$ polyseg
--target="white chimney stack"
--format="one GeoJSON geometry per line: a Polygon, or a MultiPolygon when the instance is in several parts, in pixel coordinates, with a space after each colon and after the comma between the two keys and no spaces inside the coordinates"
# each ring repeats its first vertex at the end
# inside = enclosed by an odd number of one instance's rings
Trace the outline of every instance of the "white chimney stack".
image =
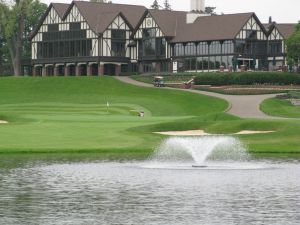
{"type": "Polygon", "coordinates": [[[205,0],[191,0],[191,11],[204,12],[205,12],[205,0]]]}
{"type": "Polygon", "coordinates": [[[187,22],[189,24],[194,23],[197,19],[197,18],[205,16],[210,16],[210,14],[206,14],[205,11],[205,0],[191,0],[191,12],[187,13],[186,23],[187,22]]]}

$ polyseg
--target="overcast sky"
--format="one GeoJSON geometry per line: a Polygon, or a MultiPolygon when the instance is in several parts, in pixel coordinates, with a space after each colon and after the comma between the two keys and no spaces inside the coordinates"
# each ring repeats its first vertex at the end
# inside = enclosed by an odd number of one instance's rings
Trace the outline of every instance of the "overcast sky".
{"type": "MultiPolygon", "coordinates": [[[[300,0],[242,0],[206,0],[206,6],[213,6],[217,8],[217,12],[229,13],[250,12],[255,12],[263,23],[267,22],[270,15],[274,20],[279,23],[297,23],[300,19],[300,0]]],[[[173,10],[184,10],[186,11],[190,10],[190,0],[169,0],[173,10]]],[[[134,4],[143,5],[147,7],[151,5],[154,0],[111,0],[115,3],[134,4]]],[[[62,0],[41,0],[48,4],[52,2],[70,3],[72,1],[62,0]]],[[[162,4],[164,0],[157,0],[162,4]]]]}

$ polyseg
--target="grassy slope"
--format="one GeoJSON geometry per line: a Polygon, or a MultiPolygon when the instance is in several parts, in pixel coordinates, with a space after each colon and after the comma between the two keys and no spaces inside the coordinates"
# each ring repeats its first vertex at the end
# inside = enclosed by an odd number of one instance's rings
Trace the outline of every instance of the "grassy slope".
{"type": "Polygon", "coordinates": [[[193,116],[224,111],[228,105],[225,101],[189,93],[151,88],[147,89],[124,84],[110,77],[100,78],[4,78],[0,80],[1,97],[0,102],[0,118],[8,120],[10,124],[0,126],[0,152],[45,152],[58,151],[63,152],[109,150],[117,151],[122,150],[134,151],[142,149],[150,149],[159,142],[161,137],[144,133],[137,133],[126,130],[133,127],[176,120],[193,116]],[[141,118],[132,115],[132,110],[137,111],[142,110],[146,112],[146,118],[141,118]],[[108,112],[106,107],[108,101],[110,105],[108,112]]]}
{"type": "Polygon", "coordinates": [[[274,99],[268,99],[263,102],[261,106],[262,111],[269,115],[282,117],[291,118],[300,118],[300,107],[292,105],[289,101],[280,99],[272,98],[274,99]]]}
{"type": "Polygon", "coordinates": [[[256,153],[267,153],[269,157],[275,153],[300,153],[300,125],[299,121],[272,121],[244,120],[222,113],[227,107],[227,103],[221,100],[195,94],[178,91],[160,89],[142,88],[124,84],[110,77],[94,78],[4,78],[0,79],[0,119],[7,119],[10,123],[6,125],[0,125],[0,153],[6,153],[25,152],[29,153],[42,152],[68,153],[85,152],[104,152],[107,157],[115,154],[130,158],[134,155],[146,156],[151,153],[154,147],[158,145],[163,137],[159,135],[152,134],[153,131],[198,129],[203,129],[212,133],[233,133],[244,129],[257,130],[275,130],[279,132],[271,134],[244,136],[240,137],[248,145],[251,152],[256,153]],[[132,110],[142,110],[146,112],[146,118],[141,118],[133,115],[132,110]],[[111,104],[108,112],[106,108],[107,100],[111,104]]]}

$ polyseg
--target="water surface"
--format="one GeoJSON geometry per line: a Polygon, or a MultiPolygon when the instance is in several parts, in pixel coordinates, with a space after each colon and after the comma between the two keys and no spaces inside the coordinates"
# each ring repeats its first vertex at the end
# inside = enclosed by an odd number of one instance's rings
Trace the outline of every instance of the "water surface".
{"type": "Polygon", "coordinates": [[[194,224],[227,224],[250,224],[291,225],[300,224],[300,167],[299,162],[277,162],[223,163],[217,162],[209,163],[210,168],[202,169],[192,168],[192,162],[156,164],[152,162],[108,162],[93,160],[32,160],[28,159],[11,161],[0,159],[0,224],[10,225],[15,224],[70,224],[74,225],[85,224],[156,224],[169,225],[194,224]],[[220,166],[220,164],[227,169],[213,169],[213,166],[220,166]]]}

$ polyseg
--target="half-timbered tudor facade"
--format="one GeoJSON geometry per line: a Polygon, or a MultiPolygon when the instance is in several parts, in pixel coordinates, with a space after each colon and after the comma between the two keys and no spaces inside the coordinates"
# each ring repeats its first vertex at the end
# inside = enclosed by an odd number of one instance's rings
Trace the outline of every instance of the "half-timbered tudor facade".
{"type": "Polygon", "coordinates": [[[255,69],[261,69],[264,64],[264,60],[266,56],[267,42],[267,38],[264,28],[254,13],[237,14],[214,16],[210,16],[198,17],[195,21],[180,28],[175,38],[171,42],[173,45],[173,66],[177,66],[177,70],[182,71],[213,71],[239,68],[243,65],[248,68],[255,69]]]}
{"type": "Polygon", "coordinates": [[[286,25],[274,24],[267,26],[262,25],[255,13],[245,13],[225,15],[211,16],[195,12],[188,12],[147,9],[143,6],[75,1],[70,4],[62,4],[52,3],[39,24],[31,36],[32,46],[32,57],[33,75],[46,76],[57,75],[117,75],[128,72],[153,73],[189,71],[206,71],[247,69],[258,70],[274,69],[285,64],[285,50],[284,39],[288,37],[293,29],[291,24],[288,29],[286,25]]]}
{"type": "Polygon", "coordinates": [[[296,24],[278,24],[274,22],[273,22],[269,24],[265,24],[265,26],[268,31],[268,53],[267,51],[269,68],[271,70],[277,70],[281,68],[285,65],[286,65],[286,53],[287,55],[286,49],[285,40],[294,32],[296,24]]]}
{"type": "Polygon", "coordinates": [[[51,3],[44,17],[39,25],[32,35],[32,54],[33,74],[41,76],[62,75],[78,76],[85,75],[100,75],[104,74],[111,75],[118,75],[123,71],[132,70],[130,61],[131,57],[131,37],[136,25],[145,12],[145,7],[141,6],[136,6],[75,1],[70,4],[63,4],[51,3]]]}

